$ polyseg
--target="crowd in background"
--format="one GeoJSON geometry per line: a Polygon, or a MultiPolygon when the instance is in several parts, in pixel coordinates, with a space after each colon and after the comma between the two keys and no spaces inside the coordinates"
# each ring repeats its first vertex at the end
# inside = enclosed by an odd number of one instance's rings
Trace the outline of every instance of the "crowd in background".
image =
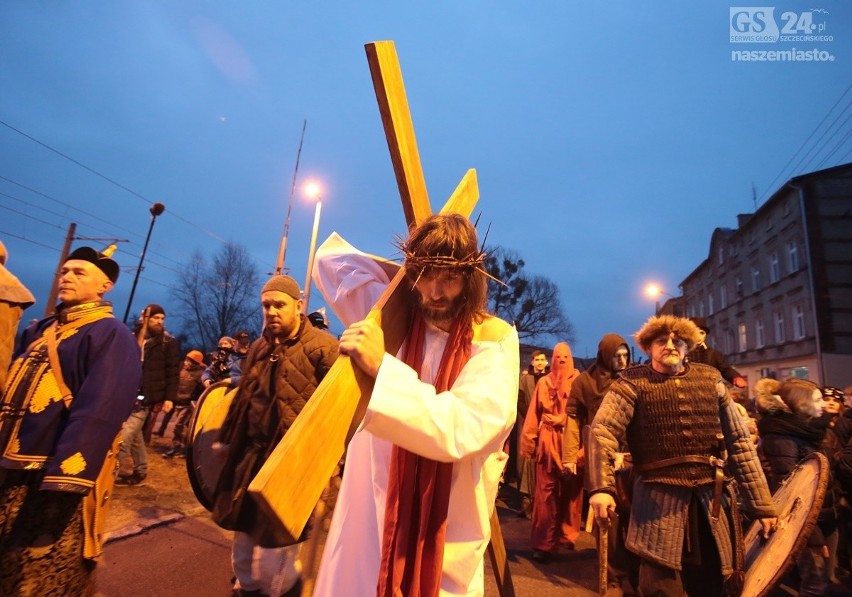
{"type": "MultiPolygon", "coordinates": [[[[535,350],[520,377],[517,421],[509,444],[510,464],[504,480],[516,486],[520,497],[519,512],[532,520],[531,546],[534,560],[545,564],[560,550],[572,550],[581,528],[592,529],[592,524],[582,525],[588,502],[588,473],[585,469],[588,430],[609,387],[631,363],[628,343],[618,334],[607,334],[601,341],[594,363],[582,373],[575,368],[568,343],[557,343],[549,363],[543,350],[535,350]]],[[[796,378],[781,380],[763,378],[751,384],[727,362],[723,355],[706,344],[709,329],[704,318],[692,319],[701,332],[700,342],[689,352],[686,362],[707,364],[717,369],[754,443],[769,486],[773,492],[806,456],[817,451],[828,459],[830,479],[816,525],[798,559],[788,582],[796,585],[800,595],[819,595],[848,579],[852,570],[852,403],[852,388],[821,387],[807,380],[796,378]]],[[[637,568],[622,541],[613,541],[609,554],[609,573],[614,594],[635,594],[637,568]]],[[[616,469],[631,463],[628,444],[620,447],[616,469]]],[[[629,508],[621,508],[622,518],[629,516],[629,508]]]]}

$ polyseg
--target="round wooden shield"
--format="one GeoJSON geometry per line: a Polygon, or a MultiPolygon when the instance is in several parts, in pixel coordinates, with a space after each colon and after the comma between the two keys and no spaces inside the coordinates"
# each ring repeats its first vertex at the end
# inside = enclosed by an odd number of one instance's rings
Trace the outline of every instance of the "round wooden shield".
{"type": "Polygon", "coordinates": [[[212,445],[218,438],[219,432],[227,414],[232,400],[236,393],[236,388],[231,388],[227,382],[218,382],[208,387],[199,398],[190,429],[190,442],[186,460],[188,476],[194,493],[199,502],[208,510],[212,510],[214,493],[221,471],[221,461],[213,455],[212,445]]]}
{"type": "Polygon", "coordinates": [[[825,456],[815,452],[806,457],[787,477],[772,496],[779,515],[779,528],[770,535],[769,539],[763,539],[760,533],[761,526],[758,520],[753,522],[744,536],[745,582],[741,597],[765,597],[779,583],[806,544],[817,520],[829,482],[829,466],[825,456]]]}

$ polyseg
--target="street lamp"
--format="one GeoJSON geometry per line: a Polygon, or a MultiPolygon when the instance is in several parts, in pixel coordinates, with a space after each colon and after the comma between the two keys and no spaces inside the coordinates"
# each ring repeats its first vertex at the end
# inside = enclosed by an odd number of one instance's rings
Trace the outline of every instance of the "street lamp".
{"type": "Polygon", "coordinates": [[[164,204],[155,201],[149,209],[151,215],[151,219],[149,228],[140,258],[139,265],[136,272],[124,316],[123,321],[126,325],[140,274],[142,270],[145,256],[154,225],[157,216],[161,215],[165,210],[164,204]]]}
{"type": "Polygon", "coordinates": [[[306,185],[305,191],[308,196],[316,200],[315,214],[311,239],[307,268],[306,280],[304,288],[303,313],[308,314],[308,309],[312,277],[312,272],[315,254],[317,236],[322,204],[322,198],[320,194],[320,189],[318,184],[311,182],[306,185]]]}
{"type": "Polygon", "coordinates": [[[674,295],[664,290],[656,283],[650,282],[645,286],[644,293],[650,298],[655,299],[655,315],[659,315],[660,311],[660,296],[665,295],[674,298],[674,295]]]}

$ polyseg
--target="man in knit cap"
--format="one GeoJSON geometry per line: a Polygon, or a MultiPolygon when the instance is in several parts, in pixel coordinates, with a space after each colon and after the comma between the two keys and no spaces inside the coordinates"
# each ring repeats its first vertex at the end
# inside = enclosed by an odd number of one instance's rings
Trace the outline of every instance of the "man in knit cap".
{"type": "Polygon", "coordinates": [[[55,314],[27,327],[19,343],[0,403],[0,595],[87,595],[93,592],[94,559],[101,553],[102,522],[114,478],[114,443],[122,424],[131,411],[141,375],[138,348],[130,331],[112,315],[112,304],[102,299],[118,278],[119,265],[108,256],[89,247],[81,247],[72,252],[60,268],[58,283],[58,303],[55,314]]]}
{"type": "Polygon", "coordinates": [[[610,386],[592,424],[587,455],[592,508],[600,525],[606,525],[611,512],[615,509],[615,481],[612,462],[624,439],[629,444],[636,474],[625,546],[640,557],[638,592],[644,595],[721,595],[726,581],[726,593],[739,594],[743,577],[741,546],[731,539],[739,522],[737,492],[726,479],[726,466],[736,479],[743,508],[762,524],[765,537],[775,525],[777,514],[750,435],[717,369],[701,364],[685,362],[685,355],[699,340],[698,328],[688,319],[665,315],[651,317],[635,335],[636,342],[650,358],[650,363],[626,369],[610,386]]]}
{"type": "Polygon", "coordinates": [[[224,464],[214,497],[213,520],[223,528],[235,531],[232,553],[232,563],[236,579],[234,595],[266,595],[277,597],[286,594],[299,595],[300,564],[297,559],[299,544],[293,545],[293,538],[278,535],[245,490],[282,438],[337,358],[338,344],[334,337],[314,327],[302,313],[301,293],[297,282],[288,275],[273,276],[263,287],[260,296],[265,322],[264,332],[250,347],[238,389],[221,429],[219,441],[213,448],[221,454],[224,464]]]}
{"type": "Polygon", "coordinates": [[[146,424],[151,425],[147,428],[149,436],[156,415],[161,409],[165,412],[171,411],[177,398],[181,360],[180,342],[165,330],[164,323],[166,315],[163,307],[157,304],[150,304],[143,311],[141,327],[137,334],[145,337],[139,339],[142,350],[142,384],[134,410],[123,427],[120,460],[124,467],[132,467],[131,472],[118,475],[117,484],[133,486],[145,482],[148,465],[145,435],[146,424]]]}

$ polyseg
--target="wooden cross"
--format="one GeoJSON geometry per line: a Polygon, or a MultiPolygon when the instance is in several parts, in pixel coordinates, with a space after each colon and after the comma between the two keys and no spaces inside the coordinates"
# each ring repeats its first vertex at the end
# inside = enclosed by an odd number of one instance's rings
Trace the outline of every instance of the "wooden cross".
{"type": "MultiPolygon", "coordinates": [[[[299,537],[342,455],[349,440],[363,417],[372,392],[374,380],[364,374],[346,355],[341,355],[248,488],[273,524],[279,522],[293,538],[299,537]]],[[[397,55],[392,40],[367,44],[365,48],[406,220],[410,230],[432,214],[397,55]]],[[[384,333],[386,352],[396,354],[402,345],[409,326],[410,296],[402,282],[405,276],[404,266],[397,273],[368,316],[380,324],[384,333]]],[[[475,170],[471,169],[465,175],[441,211],[470,215],[478,199],[478,188],[475,170]]]]}

